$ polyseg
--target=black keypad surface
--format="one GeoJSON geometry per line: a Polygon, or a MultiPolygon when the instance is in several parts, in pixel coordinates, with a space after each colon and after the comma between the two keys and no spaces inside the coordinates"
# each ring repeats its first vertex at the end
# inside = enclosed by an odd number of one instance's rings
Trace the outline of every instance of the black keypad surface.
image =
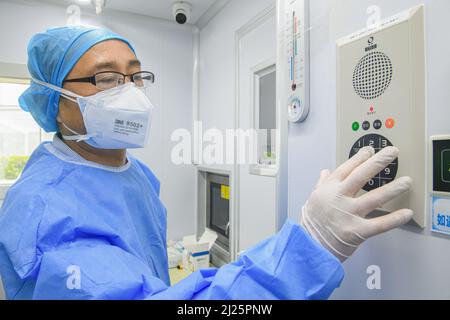
{"type": "MultiPolygon", "coordinates": [[[[391,182],[394,181],[397,175],[399,162],[397,158],[396,160],[383,170],[366,184],[363,189],[368,192],[374,190],[391,182]]],[[[371,146],[375,149],[376,153],[389,146],[393,146],[393,144],[386,138],[380,135],[374,134],[370,134],[360,138],[353,146],[349,156],[350,158],[357,154],[359,150],[367,146],[371,146]]]]}

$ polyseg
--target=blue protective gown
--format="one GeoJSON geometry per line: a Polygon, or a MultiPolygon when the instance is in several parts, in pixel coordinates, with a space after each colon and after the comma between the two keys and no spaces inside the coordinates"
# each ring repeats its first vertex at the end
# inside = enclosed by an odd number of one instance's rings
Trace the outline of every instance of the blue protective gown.
{"type": "Polygon", "coordinates": [[[8,192],[0,214],[0,271],[8,299],[232,299],[327,299],[343,278],[343,269],[339,261],[310,237],[300,226],[289,220],[278,234],[250,249],[235,262],[219,269],[210,269],[197,272],[178,284],[170,287],[166,247],[166,211],[159,198],[159,182],[150,170],[135,158],[128,156],[128,164],[121,168],[111,168],[88,162],[76,154],[56,137],[52,143],[43,143],[32,155],[20,179],[8,192]]]}

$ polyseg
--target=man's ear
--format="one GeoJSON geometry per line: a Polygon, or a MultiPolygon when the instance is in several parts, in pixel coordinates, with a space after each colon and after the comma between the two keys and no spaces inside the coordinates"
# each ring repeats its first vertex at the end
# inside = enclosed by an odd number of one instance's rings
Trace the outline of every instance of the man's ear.
{"type": "Polygon", "coordinates": [[[64,100],[61,95],[59,101],[58,108],[58,112],[56,118],[56,122],[58,125],[62,122],[61,113],[61,108],[65,107],[64,106],[64,100]]]}
{"type": "Polygon", "coordinates": [[[70,108],[71,107],[70,104],[71,101],[65,98],[61,95],[60,97],[59,104],[58,112],[56,120],[60,123],[62,122],[62,118],[61,114],[63,113],[66,115],[69,107],[70,108]]]}
{"type": "Polygon", "coordinates": [[[56,124],[58,128],[58,132],[61,132],[61,125],[62,121],[59,110],[58,111],[56,118],[56,124]]]}
{"type": "Polygon", "coordinates": [[[59,102],[58,111],[56,118],[56,122],[58,126],[63,122],[62,115],[61,117],[62,110],[63,108],[67,108],[67,104],[66,100],[62,97],[61,97],[59,102]]]}

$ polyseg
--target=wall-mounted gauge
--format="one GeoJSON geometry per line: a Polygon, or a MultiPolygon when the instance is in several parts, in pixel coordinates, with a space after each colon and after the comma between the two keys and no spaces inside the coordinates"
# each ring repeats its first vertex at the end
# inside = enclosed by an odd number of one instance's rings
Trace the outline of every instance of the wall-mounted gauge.
{"type": "Polygon", "coordinates": [[[286,65],[286,78],[284,82],[284,90],[287,107],[289,121],[295,123],[302,122],[306,120],[309,113],[309,0],[285,0],[285,19],[286,23],[284,33],[284,44],[285,52],[282,63],[286,65]]]}
{"type": "Polygon", "coordinates": [[[309,113],[309,108],[307,108],[300,98],[296,96],[294,96],[290,98],[288,105],[288,119],[289,121],[294,123],[303,122],[307,117],[309,113]]]}

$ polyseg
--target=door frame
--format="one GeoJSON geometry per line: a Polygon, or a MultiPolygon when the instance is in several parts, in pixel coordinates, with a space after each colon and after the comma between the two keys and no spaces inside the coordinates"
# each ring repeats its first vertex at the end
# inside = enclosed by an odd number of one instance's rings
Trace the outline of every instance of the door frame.
{"type": "MultiPolygon", "coordinates": [[[[235,116],[234,123],[235,129],[239,129],[240,117],[239,113],[240,107],[240,69],[241,65],[240,60],[240,44],[244,37],[268,20],[269,18],[278,17],[277,6],[277,1],[274,1],[271,5],[264,9],[236,31],[235,36],[235,111],[235,116]]],[[[239,186],[240,180],[240,172],[238,162],[237,147],[235,146],[234,178],[232,182],[232,189],[234,192],[235,200],[231,211],[233,215],[232,222],[232,226],[236,236],[232,238],[234,248],[238,250],[240,242],[239,236],[240,224],[239,226],[240,204],[240,198],[239,200],[240,190],[239,186]]],[[[277,230],[280,230],[285,221],[284,217],[287,216],[287,212],[281,212],[280,208],[287,208],[287,193],[280,195],[276,195],[277,210],[276,214],[277,218],[276,224],[277,230]]],[[[287,130],[287,123],[282,122],[285,117],[280,116],[282,112],[280,108],[277,90],[277,123],[279,130],[287,130]]],[[[278,138],[279,153],[279,161],[286,158],[287,161],[287,155],[281,154],[282,150],[287,150],[287,140],[278,138]]],[[[277,177],[277,190],[280,190],[279,183],[279,177],[277,177]]],[[[277,89],[279,80],[278,69],[277,65],[277,89]]],[[[232,257],[235,260],[240,253],[236,251],[236,256],[232,257]]],[[[279,53],[277,48],[277,56],[279,53]]]]}

